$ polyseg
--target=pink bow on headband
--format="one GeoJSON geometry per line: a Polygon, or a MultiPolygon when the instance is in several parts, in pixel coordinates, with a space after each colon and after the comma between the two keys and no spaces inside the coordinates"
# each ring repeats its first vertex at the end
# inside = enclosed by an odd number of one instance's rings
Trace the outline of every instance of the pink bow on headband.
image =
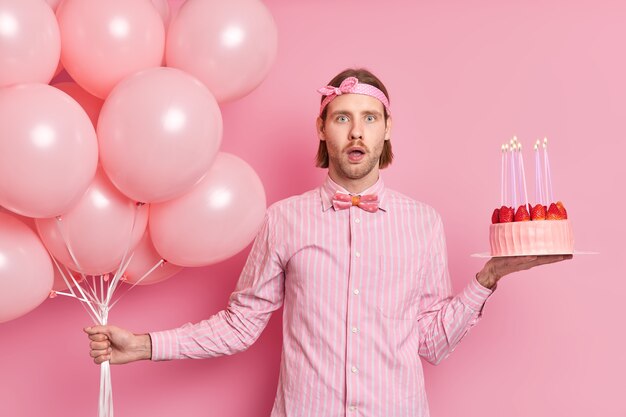
{"type": "Polygon", "coordinates": [[[345,93],[349,93],[353,92],[354,88],[359,82],[356,77],[348,77],[342,81],[339,87],[330,86],[323,87],[317,90],[321,94],[325,96],[336,95],[340,95],[345,93]]]}
{"type": "Polygon", "coordinates": [[[339,87],[336,87],[328,85],[317,90],[321,95],[326,96],[322,102],[320,108],[320,115],[322,112],[326,105],[335,98],[340,95],[350,93],[368,95],[377,99],[384,105],[388,115],[391,114],[388,98],[386,96],[382,91],[374,86],[364,83],[360,83],[356,77],[348,77],[342,81],[339,87]]]}

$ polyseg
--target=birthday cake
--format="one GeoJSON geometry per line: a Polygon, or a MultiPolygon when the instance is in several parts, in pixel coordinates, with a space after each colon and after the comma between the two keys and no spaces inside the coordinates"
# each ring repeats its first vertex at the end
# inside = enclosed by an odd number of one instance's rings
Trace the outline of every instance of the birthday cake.
{"type": "Polygon", "coordinates": [[[528,201],[523,160],[521,153],[521,144],[514,138],[509,145],[503,145],[501,198],[502,206],[493,211],[489,233],[491,256],[508,256],[570,254],[574,251],[574,241],[572,228],[562,201],[552,202],[552,189],[547,149],[547,139],[543,143],[543,162],[539,152],[540,142],[535,143],[536,181],[536,199],[538,203],[533,206],[528,201]],[[518,205],[518,201],[525,204],[518,205]]]}

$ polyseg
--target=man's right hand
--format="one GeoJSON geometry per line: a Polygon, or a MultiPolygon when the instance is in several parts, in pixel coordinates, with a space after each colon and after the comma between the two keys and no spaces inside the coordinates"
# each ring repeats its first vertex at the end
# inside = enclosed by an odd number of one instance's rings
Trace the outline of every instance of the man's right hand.
{"type": "Polygon", "coordinates": [[[109,360],[111,364],[123,364],[140,360],[147,360],[151,359],[151,340],[149,334],[136,335],[124,329],[108,325],[106,326],[94,326],[85,328],[84,331],[89,335],[90,343],[90,355],[96,364],[100,364],[109,360]]]}

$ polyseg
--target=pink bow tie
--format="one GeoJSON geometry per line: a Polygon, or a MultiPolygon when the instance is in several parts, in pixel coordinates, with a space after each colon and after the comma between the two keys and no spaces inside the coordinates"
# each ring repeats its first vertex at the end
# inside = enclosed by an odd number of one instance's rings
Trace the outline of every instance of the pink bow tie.
{"type": "Polygon", "coordinates": [[[376,212],[378,209],[378,195],[362,195],[364,196],[356,195],[352,196],[347,194],[340,193],[336,193],[333,197],[332,201],[335,210],[339,210],[346,209],[352,206],[357,206],[362,209],[369,212],[376,212]]]}

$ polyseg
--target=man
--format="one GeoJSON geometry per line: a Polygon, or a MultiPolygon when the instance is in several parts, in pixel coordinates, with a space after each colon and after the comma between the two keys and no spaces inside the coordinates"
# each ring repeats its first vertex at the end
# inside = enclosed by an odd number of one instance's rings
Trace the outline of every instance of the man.
{"type": "Polygon", "coordinates": [[[372,73],[362,69],[343,71],[319,92],[323,95],[316,129],[320,140],[317,165],[328,169],[328,177],[319,188],[271,205],[227,308],[205,321],[169,331],[139,335],[111,326],[97,326],[85,329],[91,340],[91,355],[97,362],[125,363],[142,359],[163,360],[185,358],[207,358],[244,351],[258,338],[273,311],[283,305],[283,348],[279,382],[272,416],[428,416],[428,408],[420,356],[435,365],[447,356],[481,316],[482,307],[501,277],[512,272],[569,258],[563,256],[492,258],[460,294],[452,297],[442,222],[433,208],[387,188],[378,173],[393,160],[390,140],[392,121],[386,88],[372,73]]]}

